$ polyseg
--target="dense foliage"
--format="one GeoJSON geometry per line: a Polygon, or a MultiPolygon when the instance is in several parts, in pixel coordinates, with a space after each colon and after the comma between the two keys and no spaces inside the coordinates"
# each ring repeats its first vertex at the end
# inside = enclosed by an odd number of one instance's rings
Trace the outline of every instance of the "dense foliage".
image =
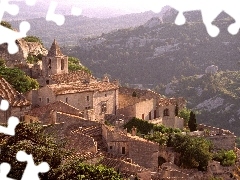
{"type": "Polygon", "coordinates": [[[210,142],[206,138],[192,137],[186,135],[176,134],[171,138],[171,142],[168,142],[170,146],[174,147],[175,151],[181,154],[180,159],[180,166],[184,167],[185,168],[197,168],[200,170],[207,170],[208,162],[208,161],[212,159],[212,154],[210,151],[212,146],[210,142]]]}
{"type": "Polygon", "coordinates": [[[190,115],[188,123],[188,126],[191,132],[198,130],[197,129],[196,115],[195,115],[191,110],[190,115]]]}
{"type": "Polygon", "coordinates": [[[37,89],[39,88],[39,84],[35,79],[31,78],[28,76],[21,70],[17,68],[9,68],[4,65],[4,61],[2,60],[0,60],[0,76],[4,78],[5,78],[5,80],[13,86],[18,92],[23,93],[27,92],[33,89],[37,89]]]}
{"type": "Polygon", "coordinates": [[[37,42],[41,44],[42,45],[43,45],[42,41],[39,37],[33,36],[28,36],[22,39],[26,40],[24,41],[31,42],[37,42]]]}
{"type": "Polygon", "coordinates": [[[68,57],[68,67],[69,71],[73,71],[82,70],[90,74],[91,74],[91,71],[86,67],[81,64],[79,59],[74,57],[68,57]]]}
{"type": "Polygon", "coordinates": [[[51,179],[66,180],[66,179],[77,180],[83,180],[87,179],[96,180],[104,179],[109,180],[120,180],[122,179],[120,175],[117,172],[110,168],[106,168],[105,166],[100,165],[96,166],[83,163],[81,161],[78,160],[72,161],[70,163],[60,166],[52,172],[51,179]]]}
{"type": "Polygon", "coordinates": [[[178,114],[178,116],[184,119],[184,123],[186,127],[188,124],[188,123],[190,116],[190,112],[192,111],[186,108],[184,108],[180,110],[178,114]]]}
{"type": "Polygon", "coordinates": [[[232,150],[227,151],[223,150],[222,150],[219,152],[214,154],[213,159],[214,160],[219,161],[221,165],[226,166],[230,166],[234,164],[235,164],[235,162],[237,158],[236,153],[232,150]]]}
{"type": "Polygon", "coordinates": [[[22,150],[29,154],[32,154],[36,164],[46,161],[50,167],[50,171],[46,173],[40,174],[40,177],[45,180],[68,179],[76,180],[85,179],[94,179],[92,180],[104,179],[121,180],[120,175],[113,170],[102,166],[95,166],[82,163],[82,159],[76,160],[72,159],[68,160],[67,159],[72,152],[65,150],[65,141],[56,141],[56,139],[49,135],[45,134],[45,129],[42,125],[38,124],[30,124],[20,123],[16,128],[15,132],[16,132],[15,136],[8,136],[0,133],[0,147],[1,151],[0,162],[6,162],[11,164],[11,170],[9,174],[9,177],[17,179],[21,177],[26,165],[26,162],[20,162],[16,161],[16,155],[19,150],[22,150]]]}
{"type": "Polygon", "coordinates": [[[32,54],[28,54],[28,56],[26,60],[26,62],[30,64],[34,64],[38,62],[40,60],[42,60],[42,56],[44,56],[42,54],[38,54],[37,56],[32,54]]]}

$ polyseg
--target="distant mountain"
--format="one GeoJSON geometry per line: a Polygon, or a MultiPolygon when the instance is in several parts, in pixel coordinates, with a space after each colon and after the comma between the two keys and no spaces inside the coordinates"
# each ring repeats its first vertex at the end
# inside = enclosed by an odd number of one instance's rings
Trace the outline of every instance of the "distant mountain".
{"type": "MultiPolygon", "coordinates": [[[[30,19],[27,21],[31,24],[31,28],[28,35],[32,35],[40,37],[43,41],[44,45],[48,47],[51,45],[53,39],[56,38],[61,46],[73,45],[77,45],[79,43],[78,40],[85,37],[93,37],[101,35],[103,33],[108,33],[114,30],[139,26],[143,24],[148,20],[159,15],[149,11],[142,13],[130,14],[112,18],[104,19],[94,18],[90,18],[82,16],[77,17],[71,16],[65,16],[65,22],[63,26],[58,26],[53,22],[48,22],[43,18],[30,19]]],[[[10,21],[14,28],[18,29],[20,21],[10,21]]]]}
{"type": "Polygon", "coordinates": [[[181,96],[186,98],[188,102],[187,106],[198,112],[197,117],[197,122],[202,123],[213,126],[228,129],[232,131],[237,135],[240,136],[240,109],[239,105],[240,95],[240,71],[219,71],[219,72],[211,74],[210,73],[192,76],[178,78],[174,78],[169,84],[159,86],[157,91],[170,97],[175,96],[181,96]]]}
{"type": "Polygon", "coordinates": [[[79,41],[79,45],[74,47],[65,48],[64,52],[70,55],[80,58],[84,64],[88,67],[99,77],[106,73],[110,74],[112,78],[120,79],[121,83],[136,84],[142,84],[147,88],[146,84],[153,84],[152,88],[160,83],[168,83],[174,76],[178,78],[182,75],[189,76],[196,74],[200,74],[204,72],[205,68],[213,64],[218,66],[220,70],[239,70],[237,64],[240,58],[239,50],[240,44],[240,38],[239,34],[235,36],[228,33],[227,28],[234,21],[223,12],[214,23],[221,28],[221,34],[215,38],[209,36],[204,25],[201,20],[201,15],[200,11],[185,13],[188,21],[184,26],[176,26],[173,22],[177,14],[173,9],[170,15],[159,18],[151,18],[142,25],[134,28],[122,29],[116,30],[100,36],[92,38],[84,38],[79,41]]]}

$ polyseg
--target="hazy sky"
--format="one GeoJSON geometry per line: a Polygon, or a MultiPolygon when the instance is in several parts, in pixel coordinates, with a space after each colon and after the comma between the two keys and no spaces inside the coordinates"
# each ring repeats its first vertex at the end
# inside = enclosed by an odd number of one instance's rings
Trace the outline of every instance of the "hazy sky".
{"type": "Polygon", "coordinates": [[[164,5],[164,0],[66,0],[54,0],[65,4],[73,4],[83,9],[87,8],[91,8],[104,7],[109,8],[120,9],[126,11],[138,11],[138,12],[142,11],[146,11],[151,10],[157,12],[159,12],[164,5]]]}

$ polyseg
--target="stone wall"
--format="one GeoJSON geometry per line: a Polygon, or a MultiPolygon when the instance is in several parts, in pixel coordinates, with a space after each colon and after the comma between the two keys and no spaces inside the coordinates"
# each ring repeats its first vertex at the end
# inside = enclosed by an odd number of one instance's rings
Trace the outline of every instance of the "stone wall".
{"type": "Polygon", "coordinates": [[[117,100],[118,94],[118,90],[112,90],[110,91],[104,91],[102,92],[98,91],[94,92],[93,97],[93,108],[95,113],[95,117],[97,120],[104,119],[105,114],[116,114],[116,111],[118,107],[118,98],[117,100]],[[102,104],[105,103],[106,103],[106,112],[102,112],[102,104]]]}
{"type": "Polygon", "coordinates": [[[57,112],[56,123],[60,123],[64,122],[65,126],[68,126],[77,125],[85,127],[94,126],[100,126],[101,124],[97,122],[93,121],[89,121],[82,118],[78,116],[71,115],[59,112],[57,112]]]}
{"type": "Polygon", "coordinates": [[[133,163],[139,164],[139,165],[152,170],[156,170],[158,167],[158,157],[159,145],[156,143],[151,142],[136,136],[131,136],[131,135],[116,129],[108,127],[104,125],[102,125],[102,135],[108,146],[108,152],[117,155],[124,155],[127,157],[131,158],[133,163]],[[123,146],[124,148],[125,154],[121,153],[123,152],[123,146]]]}
{"type": "Polygon", "coordinates": [[[236,146],[235,145],[236,137],[233,133],[228,130],[218,128],[209,126],[202,124],[198,124],[197,130],[204,131],[204,132],[203,136],[208,139],[212,142],[214,146],[214,150],[220,150],[222,149],[227,150],[231,150],[235,149],[236,146]]]}

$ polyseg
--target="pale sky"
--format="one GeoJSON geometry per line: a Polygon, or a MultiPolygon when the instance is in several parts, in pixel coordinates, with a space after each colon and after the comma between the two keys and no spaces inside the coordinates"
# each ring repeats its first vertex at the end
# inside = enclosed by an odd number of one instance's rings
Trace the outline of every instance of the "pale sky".
{"type": "Polygon", "coordinates": [[[160,12],[160,11],[164,5],[165,0],[66,0],[54,0],[65,4],[72,4],[77,6],[83,9],[86,8],[92,8],[103,7],[110,8],[119,9],[127,11],[138,11],[138,12],[142,11],[146,11],[151,10],[155,12],[160,12]]]}

